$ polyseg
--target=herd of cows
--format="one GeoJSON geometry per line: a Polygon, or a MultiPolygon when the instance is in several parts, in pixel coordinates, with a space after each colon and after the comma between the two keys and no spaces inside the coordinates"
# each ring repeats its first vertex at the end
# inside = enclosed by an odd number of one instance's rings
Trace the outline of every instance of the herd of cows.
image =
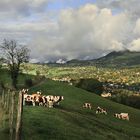
{"type": "Polygon", "coordinates": [[[64,97],[62,96],[57,96],[49,95],[45,96],[47,95],[42,95],[40,91],[36,92],[37,93],[28,94],[28,89],[22,89],[22,91],[21,91],[23,94],[23,105],[28,105],[39,106],[43,106],[51,108],[57,105],[59,105],[60,101],[64,100],[64,97]]]}
{"type": "MultiPolygon", "coordinates": [[[[23,95],[23,105],[41,106],[48,107],[48,108],[52,108],[58,105],[59,105],[60,101],[64,100],[64,96],[59,96],[49,95],[45,96],[47,95],[41,95],[43,94],[39,91],[35,93],[29,94],[28,93],[28,89],[22,89],[21,91],[23,95]]],[[[114,116],[119,119],[126,120],[130,121],[129,120],[129,114],[127,113],[115,113],[114,116]]],[[[103,114],[107,115],[107,110],[102,108],[98,106],[96,110],[96,114],[103,114]]],[[[84,103],[83,106],[83,108],[92,109],[92,104],[90,103],[84,103]]]]}
{"type": "MultiPolygon", "coordinates": [[[[124,120],[128,120],[129,122],[129,114],[127,113],[116,113],[113,115],[117,118],[124,120]]],[[[103,114],[107,115],[107,110],[104,108],[102,108],[98,106],[96,110],[96,114],[103,114]]],[[[87,108],[92,109],[92,107],[91,103],[84,103],[83,106],[83,108],[87,108]]]]}

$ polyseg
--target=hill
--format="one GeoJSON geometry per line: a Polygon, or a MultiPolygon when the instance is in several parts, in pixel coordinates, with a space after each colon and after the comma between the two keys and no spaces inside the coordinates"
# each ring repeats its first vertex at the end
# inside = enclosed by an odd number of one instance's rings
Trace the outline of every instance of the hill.
{"type": "Polygon", "coordinates": [[[34,91],[41,90],[43,94],[50,95],[63,95],[65,100],[61,102],[59,107],[55,108],[36,107],[28,106],[24,106],[23,119],[23,139],[28,140],[47,140],[45,139],[54,140],[93,140],[91,139],[98,140],[125,140],[123,139],[132,140],[136,140],[140,139],[140,110],[139,110],[119,104],[110,101],[99,96],[81,89],[68,85],[64,83],[55,82],[50,80],[46,80],[46,81],[40,84],[35,86],[30,89],[30,94],[34,91]],[[130,121],[125,121],[114,118],[113,114],[117,112],[128,112],[130,115],[130,121]],[[98,106],[105,108],[109,111],[107,116],[103,115],[95,115],[95,111],[98,106]],[[84,102],[91,102],[93,106],[93,110],[83,109],[82,106],[84,102]]]}
{"type": "Polygon", "coordinates": [[[140,52],[134,52],[127,50],[123,50],[125,51],[115,51],[111,52],[105,56],[101,57],[97,59],[89,60],[82,60],[74,59],[69,61],[65,64],[62,65],[64,66],[91,66],[93,65],[107,67],[121,67],[140,66],[140,61],[139,63],[140,57],[140,52]]]}
{"type": "Polygon", "coordinates": [[[107,55],[96,60],[96,64],[106,66],[123,66],[121,67],[128,66],[136,66],[140,65],[140,61],[139,63],[140,57],[140,52],[132,52],[128,50],[124,50],[126,51],[117,51],[119,52],[114,51],[108,54],[107,55]]]}

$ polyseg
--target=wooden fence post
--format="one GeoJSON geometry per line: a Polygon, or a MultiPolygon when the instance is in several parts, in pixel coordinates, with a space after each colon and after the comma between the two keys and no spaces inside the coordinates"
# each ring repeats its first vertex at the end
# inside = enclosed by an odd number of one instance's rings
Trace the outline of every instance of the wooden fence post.
{"type": "Polygon", "coordinates": [[[22,126],[22,120],[23,106],[23,96],[22,92],[19,92],[19,97],[18,104],[17,117],[16,130],[16,136],[15,140],[21,140],[21,136],[22,126]]]}
{"type": "MultiPolygon", "coordinates": [[[[14,121],[14,102],[15,104],[14,100],[15,96],[15,92],[14,91],[11,93],[12,97],[11,96],[11,101],[10,114],[9,118],[10,117],[9,119],[11,121],[9,122],[10,128],[10,140],[13,140],[13,131],[14,125],[13,127],[14,121]]],[[[9,95],[8,94],[10,94],[9,91],[7,94],[8,97],[9,95]]],[[[8,101],[7,102],[8,104],[8,101]]]]}

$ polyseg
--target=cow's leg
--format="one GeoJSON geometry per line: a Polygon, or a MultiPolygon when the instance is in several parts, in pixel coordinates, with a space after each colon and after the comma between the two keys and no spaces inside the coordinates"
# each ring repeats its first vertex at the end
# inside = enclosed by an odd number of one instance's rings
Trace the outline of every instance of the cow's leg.
{"type": "Polygon", "coordinates": [[[25,99],[23,99],[23,106],[25,106],[25,99]]]}
{"type": "Polygon", "coordinates": [[[35,106],[35,102],[33,101],[32,100],[32,105],[35,106]]]}
{"type": "Polygon", "coordinates": [[[41,102],[40,101],[39,106],[43,106],[43,103],[41,102]]]}

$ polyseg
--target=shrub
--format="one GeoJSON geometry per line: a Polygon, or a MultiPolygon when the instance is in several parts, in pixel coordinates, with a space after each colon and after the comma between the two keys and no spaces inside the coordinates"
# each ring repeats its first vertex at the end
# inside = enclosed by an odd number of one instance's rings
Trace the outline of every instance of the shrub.
{"type": "Polygon", "coordinates": [[[80,83],[77,83],[76,87],[78,87],[86,90],[90,92],[93,92],[99,95],[103,92],[103,84],[99,81],[96,79],[82,79],[78,82],[80,83]]]}
{"type": "Polygon", "coordinates": [[[33,86],[33,82],[32,79],[26,79],[25,82],[25,86],[29,87],[33,86]]]}
{"type": "Polygon", "coordinates": [[[40,76],[41,72],[40,74],[40,71],[37,70],[36,72],[36,76],[40,76]]]}

